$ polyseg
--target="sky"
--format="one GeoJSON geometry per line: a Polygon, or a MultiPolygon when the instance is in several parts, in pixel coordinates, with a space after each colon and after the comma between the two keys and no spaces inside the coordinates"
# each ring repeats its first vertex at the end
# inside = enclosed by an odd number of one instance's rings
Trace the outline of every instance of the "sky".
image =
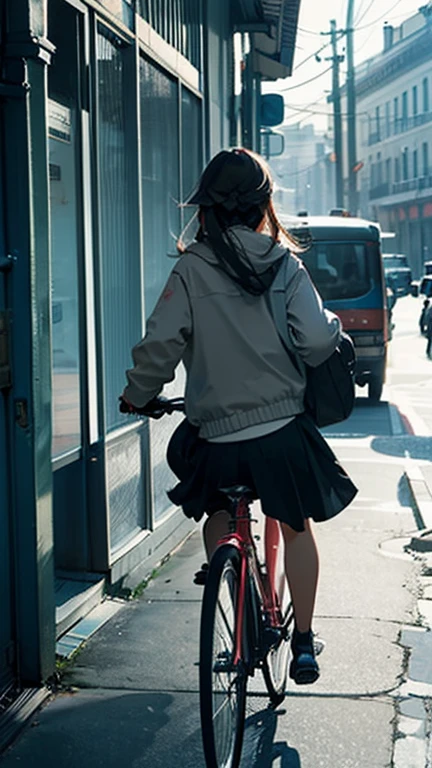
{"type": "MultiPolygon", "coordinates": [[[[263,92],[282,92],[285,100],[285,124],[294,124],[300,121],[302,125],[313,122],[318,130],[326,130],[331,106],[326,103],[326,97],[331,88],[331,61],[326,61],[326,57],[331,56],[330,36],[320,34],[330,30],[330,20],[335,18],[337,29],[345,29],[348,0],[301,0],[293,73],[292,77],[264,84],[263,92]],[[317,52],[321,62],[314,58],[317,52]]],[[[354,9],[354,65],[382,51],[383,31],[384,21],[398,27],[403,21],[416,13],[421,5],[426,5],[428,0],[355,0],[354,9]]],[[[339,54],[344,54],[345,39],[342,35],[338,45],[339,54]]],[[[341,85],[345,80],[346,64],[342,62],[340,72],[341,85]]]]}

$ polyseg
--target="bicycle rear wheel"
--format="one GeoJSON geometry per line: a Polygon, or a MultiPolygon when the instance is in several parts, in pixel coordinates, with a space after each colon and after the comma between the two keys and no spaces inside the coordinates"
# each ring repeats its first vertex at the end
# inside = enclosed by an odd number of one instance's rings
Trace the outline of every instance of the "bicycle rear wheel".
{"type": "Polygon", "coordinates": [[[282,625],[280,632],[280,636],[276,643],[270,648],[263,662],[262,671],[265,682],[273,708],[278,706],[284,701],[287,676],[291,634],[289,630],[289,626],[291,619],[291,615],[287,611],[287,615],[282,625]]]}
{"type": "Polygon", "coordinates": [[[234,666],[237,606],[239,586],[240,556],[236,548],[225,544],[216,551],[211,561],[203,598],[201,618],[200,647],[200,705],[203,745],[207,768],[237,768],[240,759],[243,737],[245,713],[247,677],[245,666],[241,663],[234,666]]]}

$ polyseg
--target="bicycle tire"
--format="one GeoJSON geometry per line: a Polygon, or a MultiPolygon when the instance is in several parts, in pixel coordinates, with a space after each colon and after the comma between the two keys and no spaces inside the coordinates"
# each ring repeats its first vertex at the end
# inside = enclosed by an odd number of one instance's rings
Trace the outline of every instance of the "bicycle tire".
{"type": "Polygon", "coordinates": [[[200,707],[203,747],[207,768],[237,768],[240,760],[243,738],[245,715],[247,679],[246,667],[242,663],[234,669],[232,662],[235,648],[236,612],[239,585],[240,555],[235,546],[223,545],[214,552],[210,565],[202,603],[200,638],[200,707]]]}
{"type": "Polygon", "coordinates": [[[285,693],[288,670],[288,663],[290,652],[290,633],[288,627],[288,619],[286,619],[281,629],[281,634],[279,639],[276,644],[271,647],[265,656],[262,667],[263,676],[272,706],[275,708],[281,704],[285,697],[285,693]]]}

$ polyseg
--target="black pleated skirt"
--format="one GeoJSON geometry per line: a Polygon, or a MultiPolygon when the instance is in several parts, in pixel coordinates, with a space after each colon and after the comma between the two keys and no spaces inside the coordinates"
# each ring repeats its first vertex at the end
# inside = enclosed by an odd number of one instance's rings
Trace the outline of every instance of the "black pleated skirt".
{"type": "Polygon", "coordinates": [[[205,511],[209,514],[224,507],[224,498],[218,489],[240,484],[248,486],[260,500],[264,514],[286,523],[296,531],[303,531],[305,518],[322,521],[332,518],[344,509],[352,500],[358,491],[327,443],[308,415],[302,413],[284,427],[263,437],[230,443],[212,443],[198,437],[198,429],[184,420],[173,434],[168,447],[167,458],[169,465],[180,481],[168,494],[171,501],[182,508],[185,515],[199,522],[205,511]]]}

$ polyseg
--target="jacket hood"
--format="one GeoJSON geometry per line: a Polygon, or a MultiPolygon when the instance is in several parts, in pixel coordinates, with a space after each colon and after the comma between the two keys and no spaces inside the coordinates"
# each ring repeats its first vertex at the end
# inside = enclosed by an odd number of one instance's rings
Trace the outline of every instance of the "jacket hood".
{"type": "MultiPolygon", "coordinates": [[[[236,250],[239,259],[244,263],[246,267],[261,278],[262,290],[256,290],[257,293],[262,293],[271,285],[281,260],[288,250],[279,243],[275,243],[270,236],[255,231],[245,226],[236,225],[226,230],[236,250]]],[[[238,277],[228,265],[220,260],[208,241],[204,239],[202,242],[194,242],[187,249],[187,253],[193,253],[198,255],[209,263],[222,269],[239,283],[238,277]]]]}

